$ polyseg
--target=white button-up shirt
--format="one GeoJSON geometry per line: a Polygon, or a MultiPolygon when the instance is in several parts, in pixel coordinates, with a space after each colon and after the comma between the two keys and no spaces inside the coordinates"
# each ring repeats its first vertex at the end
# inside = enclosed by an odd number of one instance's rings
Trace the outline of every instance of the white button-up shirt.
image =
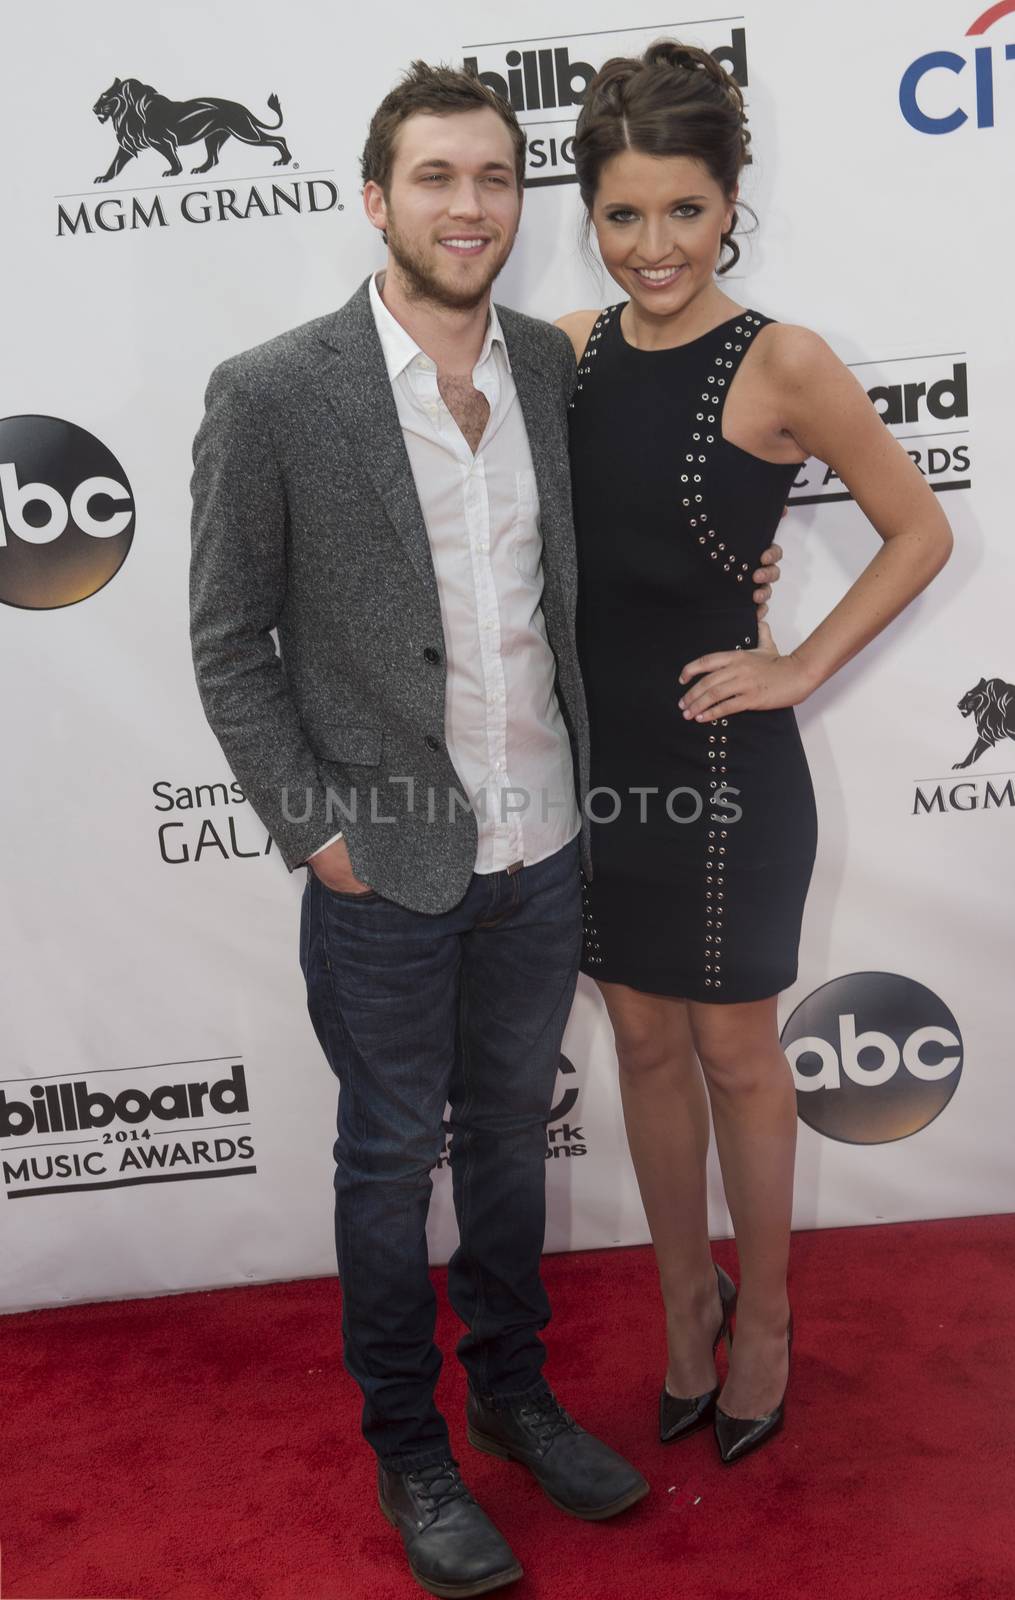
{"type": "Polygon", "coordinates": [[[439,394],[436,366],[386,308],[375,279],[370,280],[370,300],[431,547],[441,608],[446,660],[445,738],[450,758],[478,819],[477,873],[497,872],[519,860],[531,865],[562,849],[579,831],[572,753],[555,692],[555,666],[541,609],[543,582],[538,496],[527,434],[496,309],[491,305],[489,327],[471,380],[489,403],[489,419],[475,455],[439,394]]]}

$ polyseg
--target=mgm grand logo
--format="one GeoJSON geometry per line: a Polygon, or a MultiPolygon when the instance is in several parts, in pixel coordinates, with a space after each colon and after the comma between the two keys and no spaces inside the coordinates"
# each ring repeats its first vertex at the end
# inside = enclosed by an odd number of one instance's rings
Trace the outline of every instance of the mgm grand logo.
{"type": "MultiPolygon", "coordinates": [[[[117,147],[106,171],[92,181],[103,186],[120,177],[131,162],[151,151],[167,163],[160,173],[162,181],[177,179],[184,171],[180,148],[203,147],[203,159],[190,168],[190,175],[203,175],[218,167],[221,153],[228,141],[273,154],[273,167],[299,168],[282,133],[283,115],[278,95],[268,95],[267,105],[275,120],[262,120],[239,102],[213,97],[174,101],[136,78],[115,79],[92,106],[99,123],[111,125],[117,147]]],[[[317,214],[343,209],[334,183],[317,172],[312,179],[265,184],[261,178],[235,186],[209,189],[173,184],[173,190],[185,188],[175,205],[181,220],[194,223],[248,219],[255,216],[276,216],[291,212],[317,214]]],[[[57,236],[119,232],[168,226],[174,210],[169,198],[158,192],[158,184],[142,183],[95,201],[87,194],[58,197],[57,236]]]]}
{"type": "MultiPolygon", "coordinates": [[[[972,767],[991,751],[1005,751],[1005,741],[1015,740],[1015,686],[998,677],[981,679],[961,697],[956,708],[964,718],[973,720],[976,740],[964,758],[953,763],[952,771],[964,771],[972,767]]],[[[996,770],[967,779],[917,780],[912,815],[953,812],[970,812],[1015,807],[1015,771],[996,770]]]]}

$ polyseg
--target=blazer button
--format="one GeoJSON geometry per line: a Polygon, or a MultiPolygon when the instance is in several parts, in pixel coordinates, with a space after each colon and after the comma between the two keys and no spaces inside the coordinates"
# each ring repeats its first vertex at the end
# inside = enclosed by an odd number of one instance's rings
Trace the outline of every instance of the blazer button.
{"type": "Polygon", "coordinates": [[[430,664],[438,664],[441,658],[438,650],[432,647],[426,647],[423,651],[423,657],[426,662],[430,664]]]}
{"type": "Polygon", "coordinates": [[[441,741],[430,733],[425,738],[425,743],[428,749],[435,752],[440,750],[441,746],[441,741]]]}

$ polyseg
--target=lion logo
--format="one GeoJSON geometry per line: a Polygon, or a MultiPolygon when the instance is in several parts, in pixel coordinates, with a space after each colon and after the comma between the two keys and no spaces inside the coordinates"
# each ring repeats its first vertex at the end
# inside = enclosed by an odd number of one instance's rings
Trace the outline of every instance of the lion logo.
{"type": "Polygon", "coordinates": [[[958,709],[965,718],[971,715],[975,718],[978,738],[966,759],[953,765],[953,770],[961,770],[969,767],[1000,740],[1007,738],[1015,739],[1015,686],[997,678],[987,679],[981,678],[980,682],[967,692],[958,703],[958,709]]]}
{"type": "Polygon", "coordinates": [[[116,79],[92,107],[100,123],[111,119],[119,147],[107,171],[93,181],[103,184],[118,176],[133,157],[146,147],[156,150],[170,163],[163,176],[176,177],[182,170],[177,147],[205,141],[206,161],[190,170],[195,174],[205,173],[216,165],[222,147],[230,136],[245,144],[274,148],[279,152],[275,166],[288,165],[292,160],[286,141],[276,133],[283,121],[278,95],[268,97],[268,107],[277,117],[275,124],[260,121],[240,103],[214,98],[172,101],[136,79],[116,79]]]}

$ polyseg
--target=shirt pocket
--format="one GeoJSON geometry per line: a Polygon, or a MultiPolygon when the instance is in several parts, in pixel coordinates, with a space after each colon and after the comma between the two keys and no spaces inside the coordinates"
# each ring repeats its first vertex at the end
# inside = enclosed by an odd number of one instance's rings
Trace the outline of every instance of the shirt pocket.
{"type": "Polygon", "coordinates": [[[512,558],[515,568],[527,581],[534,582],[539,576],[542,554],[542,544],[539,526],[539,504],[535,476],[531,470],[516,471],[516,508],[511,543],[512,558]]]}

